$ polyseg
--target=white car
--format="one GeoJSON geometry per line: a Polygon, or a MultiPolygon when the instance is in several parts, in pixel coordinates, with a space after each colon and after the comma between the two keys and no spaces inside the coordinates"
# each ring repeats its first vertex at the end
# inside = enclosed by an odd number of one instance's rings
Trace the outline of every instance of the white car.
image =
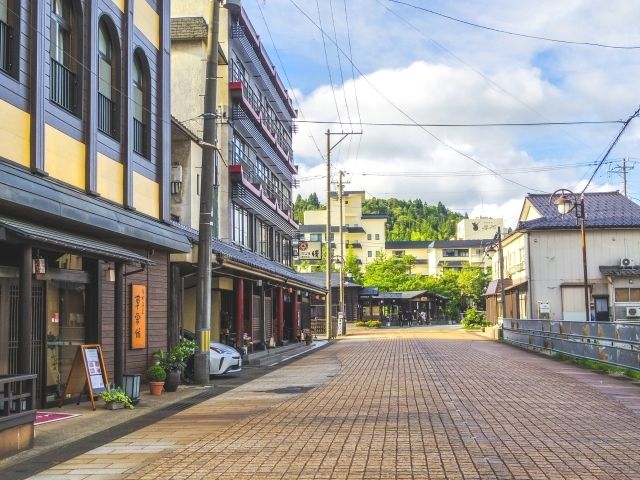
{"type": "Polygon", "coordinates": [[[242,367],[242,359],[240,353],[232,347],[221,343],[211,342],[209,355],[210,371],[210,375],[220,375],[228,373],[233,373],[241,371],[242,367]]]}

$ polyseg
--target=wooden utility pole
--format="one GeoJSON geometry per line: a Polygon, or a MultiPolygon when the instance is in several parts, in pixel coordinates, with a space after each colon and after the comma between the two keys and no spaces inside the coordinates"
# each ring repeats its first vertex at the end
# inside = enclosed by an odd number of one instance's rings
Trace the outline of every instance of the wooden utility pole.
{"type": "Polygon", "coordinates": [[[344,248],[343,227],[344,223],[343,212],[343,177],[345,172],[341,170],[339,173],[338,196],[339,204],[339,231],[340,253],[339,301],[339,315],[342,314],[343,321],[342,322],[342,331],[338,332],[342,336],[345,332],[346,327],[345,304],[344,297],[345,293],[344,288],[344,269],[345,263],[344,248]]]}

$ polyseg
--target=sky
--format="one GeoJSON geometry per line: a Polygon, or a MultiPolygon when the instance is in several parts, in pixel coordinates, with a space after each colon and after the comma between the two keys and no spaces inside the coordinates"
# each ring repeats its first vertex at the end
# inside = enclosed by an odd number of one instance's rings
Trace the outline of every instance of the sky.
{"type": "MultiPolygon", "coordinates": [[[[347,190],[364,190],[368,197],[414,199],[437,203],[469,216],[503,217],[506,225],[514,228],[526,193],[550,193],[563,187],[581,193],[623,125],[619,123],[529,126],[415,126],[427,125],[625,121],[640,106],[640,8],[630,0],[448,0],[246,0],[242,3],[299,112],[294,147],[300,185],[293,195],[316,192],[322,202],[326,195],[326,132],[331,131],[332,145],[340,140],[340,132],[352,133],[331,151],[333,178],[336,182],[338,169],[346,172],[347,190]],[[497,32],[457,22],[422,9],[494,29],[557,40],[637,48],[609,48],[534,39],[497,32]]],[[[586,192],[622,190],[621,160],[628,158],[628,193],[634,201],[640,200],[640,120],[634,118],[589,185],[586,192]]]]}

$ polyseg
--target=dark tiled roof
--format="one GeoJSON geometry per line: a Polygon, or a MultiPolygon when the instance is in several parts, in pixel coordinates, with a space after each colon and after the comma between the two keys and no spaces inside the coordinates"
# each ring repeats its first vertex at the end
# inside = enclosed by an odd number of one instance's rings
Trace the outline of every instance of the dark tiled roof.
{"type": "Polygon", "coordinates": [[[483,246],[488,244],[493,241],[490,239],[481,239],[477,240],[449,240],[435,241],[431,243],[430,248],[459,248],[470,247],[483,246]]]}
{"type": "MultiPolygon", "coordinates": [[[[618,192],[596,192],[584,194],[584,201],[586,221],[585,228],[640,228],[640,206],[628,199],[618,192]]],[[[527,198],[543,217],[528,221],[520,222],[517,230],[572,229],[577,229],[578,227],[574,211],[564,216],[560,216],[555,205],[549,203],[549,195],[543,194],[529,194],[527,198]]]]}
{"type": "Polygon", "coordinates": [[[385,214],[362,214],[361,217],[363,219],[386,219],[389,217],[385,214]]]}
{"type": "MultiPolygon", "coordinates": [[[[316,290],[324,290],[323,286],[310,281],[301,274],[290,268],[284,265],[261,256],[254,252],[215,238],[212,241],[212,253],[219,254],[233,261],[256,269],[264,272],[280,276],[297,282],[304,286],[308,286],[316,290]]],[[[171,223],[177,226],[194,242],[198,242],[198,232],[186,226],[173,222],[171,223]]]]}
{"type": "Polygon", "coordinates": [[[433,241],[394,241],[392,242],[385,242],[385,249],[409,249],[428,248],[433,241]]]}
{"type": "Polygon", "coordinates": [[[208,27],[204,17],[178,17],[176,18],[171,18],[170,26],[171,32],[171,39],[176,40],[183,40],[206,39],[208,32],[208,27]]]}
{"type": "MultiPolygon", "coordinates": [[[[326,276],[325,272],[312,272],[310,273],[300,273],[300,275],[322,288],[326,288],[326,276]]],[[[332,272],[331,277],[331,281],[332,287],[339,287],[340,280],[340,276],[339,272],[332,272]]],[[[361,285],[345,277],[345,288],[357,287],[361,287],[361,285]]]]}
{"type": "Polygon", "coordinates": [[[316,232],[320,233],[321,232],[325,232],[327,226],[323,225],[300,225],[299,231],[302,233],[312,233],[316,232]]]}
{"type": "Polygon", "coordinates": [[[600,266],[599,269],[601,273],[605,276],[610,277],[640,277],[640,267],[635,266],[633,267],[622,267],[613,265],[615,266],[600,266]]]}
{"type": "Polygon", "coordinates": [[[360,295],[361,297],[370,296],[378,296],[379,294],[379,288],[377,287],[365,287],[360,291],[360,295]]]}

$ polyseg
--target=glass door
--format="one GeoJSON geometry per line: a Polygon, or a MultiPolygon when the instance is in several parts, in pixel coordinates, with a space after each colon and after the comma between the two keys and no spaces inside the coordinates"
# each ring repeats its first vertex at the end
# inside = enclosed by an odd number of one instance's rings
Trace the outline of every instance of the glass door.
{"type": "Polygon", "coordinates": [[[51,280],[47,282],[46,337],[47,341],[46,362],[46,402],[53,402],[62,396],[70,369],[78,347],[86,342],[85,321],[85,285],[79,283],[51,280]]]}

